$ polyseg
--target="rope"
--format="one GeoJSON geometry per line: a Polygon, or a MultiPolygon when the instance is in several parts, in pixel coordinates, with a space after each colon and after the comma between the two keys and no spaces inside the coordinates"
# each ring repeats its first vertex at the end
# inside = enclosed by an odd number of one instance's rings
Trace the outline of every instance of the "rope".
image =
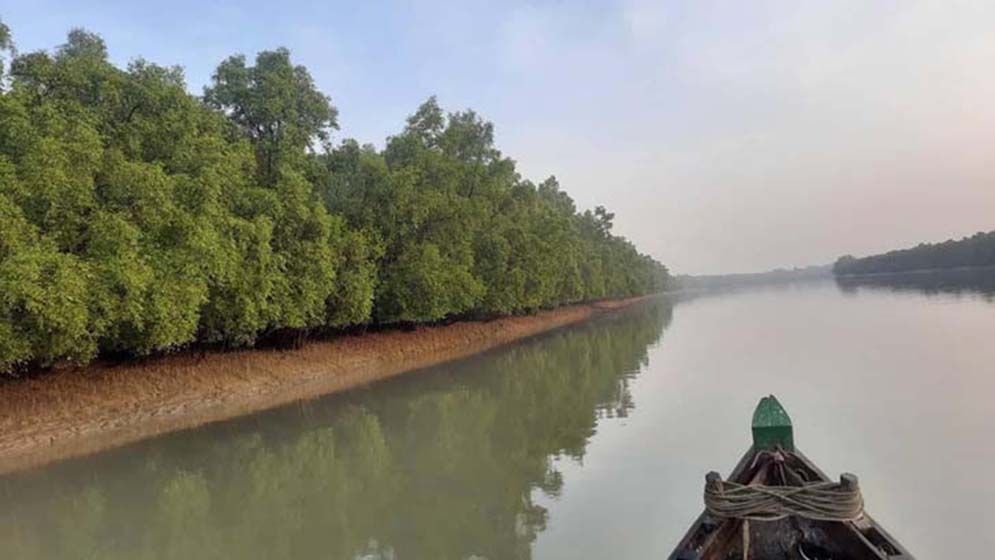
{"type": "Polygon", "coordinates": [[[831,482],[810,483],[800,487],[780,486],[744,485],[733,482],[723,482],[723,488],[719,492],[706,487],[705,494],[706,510],[715,517],[766,521],[782,519],[793,515],[815,520],[832,521],[853,521],[862,515],[863,503],[860,491],[843,489],[839,483],[831,482]]]}
{"type": "MultiPolygon", "coordinates": [[[[745,485],[729,481],[716,484],[706,484],[704,495],[706,509],[713,517],[767,521],[778,520],[793,516],[825,521],[854,521],[863,514],[863,499],[857,486],[844,486],[838,482],[800,482],[799,486],[769,486],[758,484],[745,485]]],[[[783,473],[783,454],[775,457],[776,467],[783,473]]]]}

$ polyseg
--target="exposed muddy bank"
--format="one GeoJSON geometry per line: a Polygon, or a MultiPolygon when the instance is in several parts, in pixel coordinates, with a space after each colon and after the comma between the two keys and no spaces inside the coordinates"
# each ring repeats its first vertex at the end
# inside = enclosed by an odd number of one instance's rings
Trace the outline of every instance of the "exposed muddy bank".
{"type": "Polygon", "coordinates": [[[304,399],[357,387],[378,380],[474,354],[587,319],[598,313],[626,307],[654,296],[643,297],[569,306],[528,316],[509,317],[483,322],[461,322],[406,331],[388,331],[315,342],[296,350],[250,350],[202,355],[177,355],[140,363],[117,365],[95,365],[44,377],[0,385],[0,472],[12,471],[78,455],[87,454],[170,431],[184,429],[304,399]]]}

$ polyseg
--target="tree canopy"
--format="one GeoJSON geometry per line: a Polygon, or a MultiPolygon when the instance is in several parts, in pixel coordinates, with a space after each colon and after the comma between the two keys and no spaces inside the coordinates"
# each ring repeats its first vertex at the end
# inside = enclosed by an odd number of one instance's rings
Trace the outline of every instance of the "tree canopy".
{"type": "Polygon", "coordinates": [[[314,141],[328,141],[329,129],[337,129],[337,110],[326,95],[317,90],[310,74],[305,67],[292,65],[289,52],[285,47],[272,51],[263,51],[257,55],[254,66],[246,66],[245,55],[236,55],[228,58],[219,65],[213,77],[213,85],[205,90],[204,99],[209,106],[221,109],[252,143],[256,152],[260,179],[265,185],[276,182],[282,166],[298,164],[314,141]]]}
{"type": "Polygon", "coordinates": [[[367,324],[413,323],[524,312],[578,301],[642,294],[661,289],[667,269],[612,232],[613,214],[602,208],[580,213],[554,177],[536,184],[520,176],[513,161],[495,148],[493,126],[471,110],[446,114],[433,97],[420,106],[382,150],[348,139],[332,146],[330,133],[337,128],[337,110],[303,66],[294,65],[287,49],[260,52],[251,67],[240,54],[223,60],[201,99],[187,92],[182,69],[136,60],[123,69],[111,64],[100,36],[77,28],[55,50],[15,54],[10,31],[0,22],[0,52],[6,53],[0,92],[0,371],[65,362],[83,363],[102,353],[137,355],[168,351],[197,343],[244,347],[266,336],[302,336],[316,330],[367,324]]]}
{"type": "Polygon", "coordinates": [[[833,272],[837,275],[844,275],[878,273],[890,273],[923,270],[995,266],[995,231],[986,233],[982,232],[957,240],[949,240],[939,243],[922,243],[912,248],[890,251],[886,253],[859,258],[848,255],[839,258],[833,266],[833,272]]]}

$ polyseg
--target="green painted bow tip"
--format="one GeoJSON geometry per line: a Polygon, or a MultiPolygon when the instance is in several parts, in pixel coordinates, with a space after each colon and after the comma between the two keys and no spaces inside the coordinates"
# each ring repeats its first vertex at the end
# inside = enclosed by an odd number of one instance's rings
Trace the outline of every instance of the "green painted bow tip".
{"type": "Polygon", "coordinates": [[[754,412],[752,423],[753,447],[758,450],[772,450],[779,447],[787,451],[794,451],[793,432],[791,420],[784,408],[774,396],[770,395],[761,399],[754,412]]]}

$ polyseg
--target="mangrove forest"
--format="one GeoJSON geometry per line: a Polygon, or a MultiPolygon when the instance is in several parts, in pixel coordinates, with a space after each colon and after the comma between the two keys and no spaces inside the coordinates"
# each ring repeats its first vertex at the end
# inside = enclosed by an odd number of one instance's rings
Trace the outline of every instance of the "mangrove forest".
{"type": "Polygon", "coordinates": [[[520,176],[513,161],[495,147],[493,125],[471,110],[445,112],[433,97],[424,102],[380,148],[349,139],[333,141],[339,113],[303,66],[294,64],[287,49],[259,52],[252,61],[239,54],[220,62],[200,97],[188,92],[182,69],[137,59],[121,69],[112,63],[100,36],[78,28],[69,32],[66,42],[50,51],[18,53],[10,30],[0,22],[0,372],[63,363],[85,363],[102,354],[141,356],[196,345],[245,348],[264,338],[299,340],[309,334],[368,325],[411,324],[522,313],[574,302],[639,295],[662,289],[668,269],[613,232],[613,214],[602,207],[581,212],[553,176],[536,183],[520,176]]]}
{"type": "Polygon", "coordinates": [[[858,258],[849,255],[841,257],[834,263],[833,272],[837,275],[846,275],[902,272],[962,268],[995,267],[995,231],[985,233],[981,232],[958,240],[949,240],[939,243],[922,243],[912,248],[896,250],[881,254],[858,258]]]}

